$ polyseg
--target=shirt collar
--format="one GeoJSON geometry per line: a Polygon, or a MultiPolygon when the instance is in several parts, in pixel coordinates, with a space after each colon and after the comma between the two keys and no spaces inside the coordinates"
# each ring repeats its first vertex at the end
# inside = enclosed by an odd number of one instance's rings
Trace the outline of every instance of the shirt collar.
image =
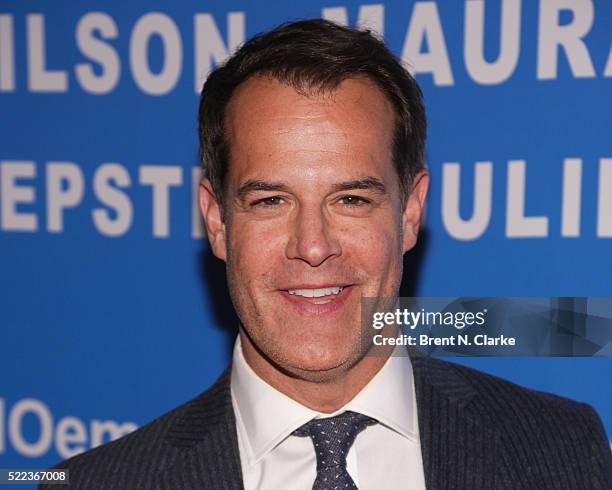
{"type": "Polygon", "coordinates": [[[412,366],[406,350],[396,349],[380,370],[370,381],[350,402],[333,414],[323,414],[304,406],[275,389],[258,376],[247,363],[242,352],[239,336],[234,345],[231,379],[231,388],[233,408],[236,414],[237,428],[245,445],[249,465],[255,464],[299,427],[315,417],[328,417],[348,410],[352,410],[377,419],[383,425],[411,440],[418,440],[418,428],[412,366]]]}
{"type": "Polygon", "coordinates": [[[416,403],[412,366],[407,349],[397,346],[392,354],[387,360],[381,369],[360,392],[339,411],[351,410],[374,418],[384,425],[405,437],[418,442],[418,427],[416,403]]]}

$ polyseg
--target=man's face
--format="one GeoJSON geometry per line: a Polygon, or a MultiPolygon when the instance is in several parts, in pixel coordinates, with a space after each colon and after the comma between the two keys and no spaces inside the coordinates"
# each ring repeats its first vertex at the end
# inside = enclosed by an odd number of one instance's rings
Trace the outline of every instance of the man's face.
{"type": "Polygon", "coordinates": [[[306,379],[321,379],[339,374],[357,363],[365,354],[362,342],[360,297],[396,297],[401,279],[403,253],[415,244],[428,177],[422,173],[417,179],[418,187],[404,205],[392,157],[394,113],[386,98],[373,82],[361,79],[347,79],[332,93],[304,96],[289,86],[268,78],[255,77],[242,84],[233,97],[227,112],[226,125],[230,150],[230,161],[226,184],[224,223],[207,181],[201,188],[201,201],[214,254],[226,261],[230,292],[243,328],[243,344],[250,344],[252,352],[288,373],[306,379]]]}

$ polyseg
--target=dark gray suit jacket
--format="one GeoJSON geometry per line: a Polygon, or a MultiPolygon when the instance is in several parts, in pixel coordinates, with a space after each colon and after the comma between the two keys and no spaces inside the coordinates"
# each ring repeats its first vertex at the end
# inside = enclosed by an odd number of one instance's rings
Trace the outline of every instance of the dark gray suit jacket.
{"type": "MultiPolygon", "coordinates": [[[[529,390],[492,376],[465,367],[419,355],[412,357],[425,478],[428,489],[612,489],[612,455],[601,421],[590,406],[553,395],[529,390]]],[[[242,489],[241,467],[230,390],[229,367],[209,390],[130,434],[65,461],[55,467],[69,469],[70,488],[91,490],[100,489],[130,490],[145,489],[242,489]]],[[[42,489],[57,490],[66,487],[42,485],[42,489]]]]}

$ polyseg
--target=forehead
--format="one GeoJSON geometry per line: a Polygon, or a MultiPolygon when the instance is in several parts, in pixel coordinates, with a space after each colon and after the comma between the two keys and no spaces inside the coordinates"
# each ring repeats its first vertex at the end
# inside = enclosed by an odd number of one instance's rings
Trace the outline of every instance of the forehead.
{"type": "Polygon", "coordinates": [[[230,151],[230,173],[256,172],[261,166],[288,165],[297,161],[303,168],[306,161],[313,166],[333,161],[335,170],[342,170],[342,161],[353,162],[353,167],[369,162],[391,164],[391,154],[395,115],[390,103],[377,85],[368,79],[346,79],[334,90],[321,93],[300,93],[292,87],[269,77],[258,76],[248,80],[239,87],[230,102],[226,116],[226,128],[230,151]]]}
{"type": "Polygon", "coordinates": [[[293,87],[271,78],[253,77],[242,84],[237,90],[229,104],[226,119],[226,128],[230,146],[234,143],[245,143],[251,146],[255,143],[273,143],[263,138],[274,136],[282,140],[283,134],[293,137],[344,136],[346,140],[359,140],[365,143],[377,142],[377,146],[386,143],[393,133],[395,115],[390,103],[375,83],[366,79],[346,79],[334,90],[321,93],[306,94],[296,91],[293,87]]]}
{"type": "Polygon", "coordinates": [[[231,129],[236,127],[236,123],[245,122],[247,126],[253,116],[255,119],[273,117],[280,119],[287,116],[293,116],[302,109],[309,113],[303,115],[314,117],[323,112],[332,113],[334,108],[342,112],[355,123],[365,126],[374,126],[394,119],[394,113],[390,103],[381,90],[374,82],[366,78],[349,78],[344,80],[334,89],[311,89],[297,90],[290,85],[268,76],[253,76],[243,83],[237,88],[228,106],[227,119],[231,129]]]}

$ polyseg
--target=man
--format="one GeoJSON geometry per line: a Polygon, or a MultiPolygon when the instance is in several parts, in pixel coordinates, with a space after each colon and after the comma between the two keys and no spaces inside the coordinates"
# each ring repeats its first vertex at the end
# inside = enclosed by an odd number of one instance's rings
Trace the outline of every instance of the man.
{"type": "Polygon", "coordinates": [[[200,203],[213,253],[226,263],[229,290],[241,324],[232,363],[210,390],[129,435],[57,465],[69,469],[73,488],[153,489],[230,488],[264,489],[399,488],[612,488],[612,458],[600,420],[589,406],[551,395],[534,392],[473,370],[416,354],[373,352],[371,334],[362,324],[362,297],[376,298],[367,308],[385,311],[395,303],[401,283],[403,254],[417,243],[429,178],[424,165],[425,115],[418,85],[381,42],[369,33],[315,20],[288,24],[248,41],[225,65],[211,74],[204,87],[200,107],[200,142],[205,175],[200,187],[200,203]]]}

